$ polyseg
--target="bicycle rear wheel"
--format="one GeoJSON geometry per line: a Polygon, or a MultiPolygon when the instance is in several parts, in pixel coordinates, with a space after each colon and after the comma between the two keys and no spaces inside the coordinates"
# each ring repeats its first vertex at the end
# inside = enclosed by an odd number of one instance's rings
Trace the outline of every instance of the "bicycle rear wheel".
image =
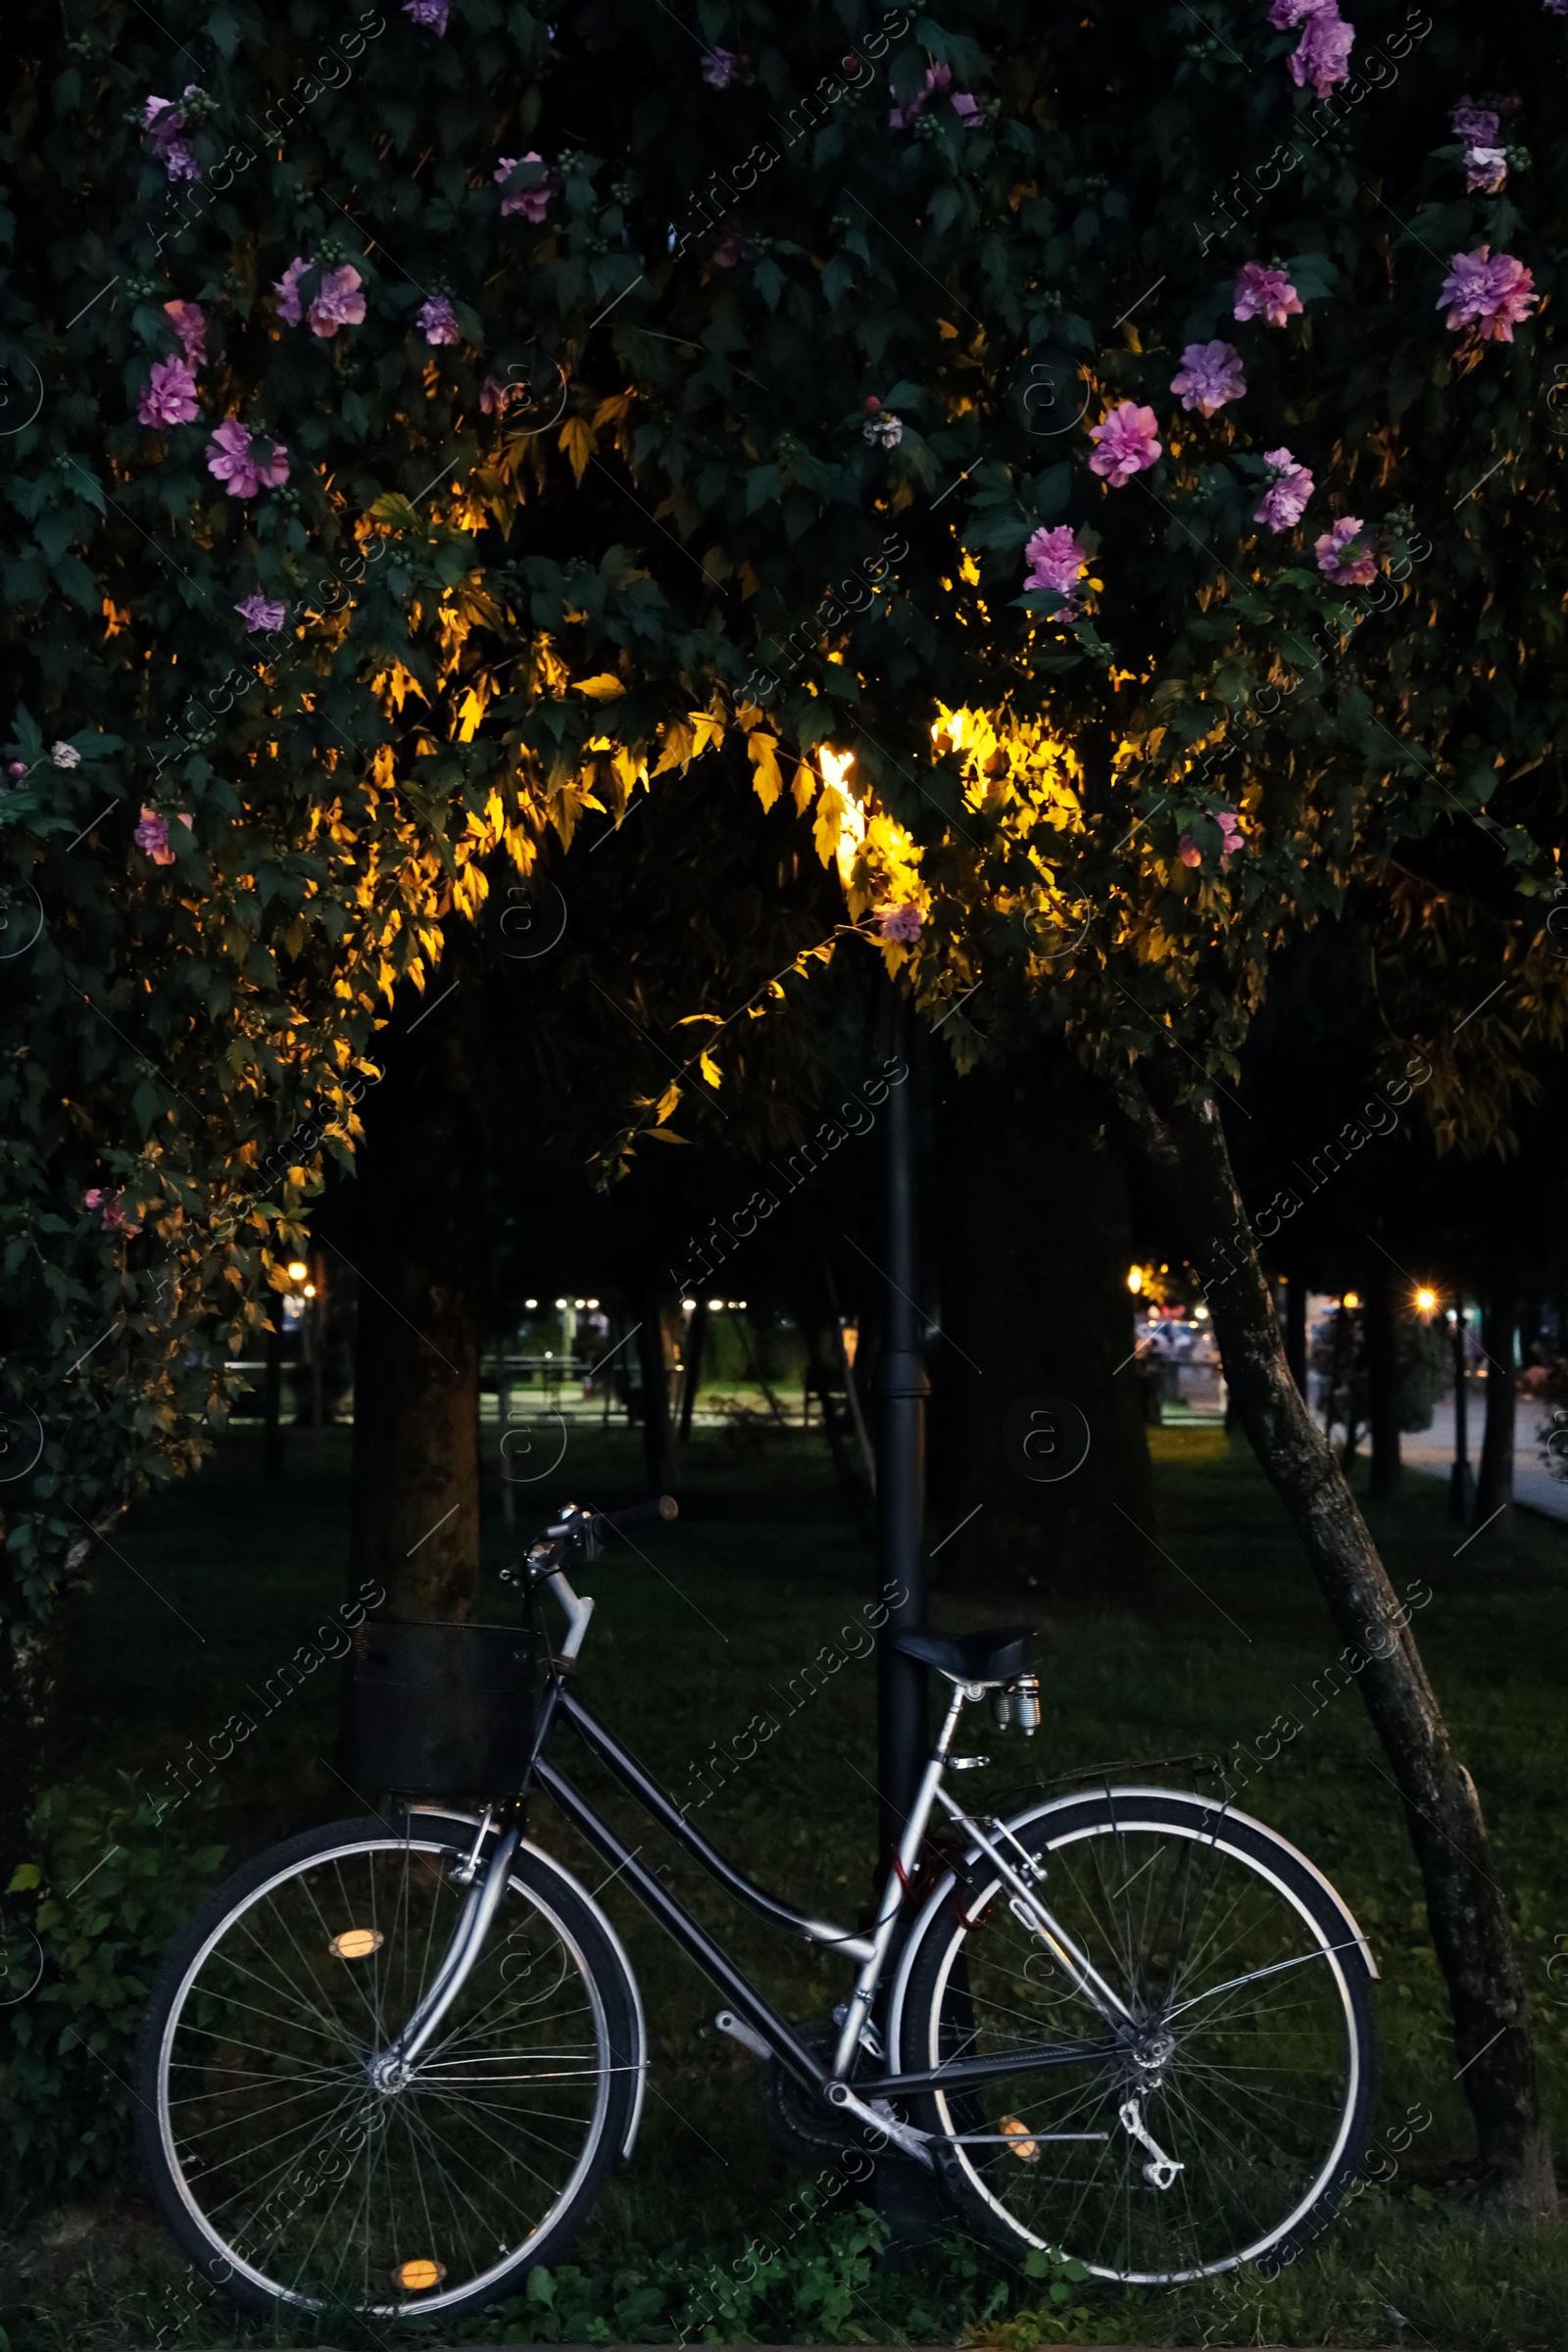
{"type": "Polygon", "coordinates": [[[920,1925],[896,2026],[902,2071],[1067,2045],[1082,2054],[917,2100],[913,2120],[954,2143],[947,2175],[961,2203],[1019,2251],[1038,2247],[1080,2259],[1099,2278],[1167,2284],[1282,2253],[1326,2217],[1366,2147],[1377,2075],[1367,1955],[1349,1913],[1302,1855],[1260,1824],[1181,1792],[1115,1789],[1063,1801],[1014,1823],[998,1844],[1018,1869],[1021,1847],[1039,1870],[1040,1898],[1130,2014],[1087,1997],[1027,1917],[1026,1908],[983,1854],[920,1925]],[[1158,2184],[1156,2150],[1179,2168],[1158,2184]]]}
{"type": "Polygon", "coordinates": [[[404,1837],[377,1819],[340,1824],[288,1840],[227,1881],[172,1952],[154,1990],[138,2048],[142,2163],[174,2234],[203,2274],[249,2307],[387,2317],[461,2312],[516,2289],[530,2268],[554,2260],[635,2128],[643,2040],[635,1988],[612,1932],[585,1891],[543,1853],[519,1847],[487,1940],[456,2001],[399,2087],[377,2088],[369,2065],[408,2020],[442,1960],[466,1890],[451,1876],[472,1839],[472,1826],[438,1815],[411,1814],[404,1837]]]}

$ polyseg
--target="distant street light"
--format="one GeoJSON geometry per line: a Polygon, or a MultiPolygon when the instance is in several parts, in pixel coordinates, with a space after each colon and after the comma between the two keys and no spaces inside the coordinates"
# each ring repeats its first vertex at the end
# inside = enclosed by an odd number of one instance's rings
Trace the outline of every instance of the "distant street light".
{"type": "Polygon", "coordinates": [[[1136,1295],[1141,1292],[1143,1285],[1143,1272],[1140,1266],[1134,1265],[1129,1271],[1127,1278],[1127,1287],[1130,1293],[1136,1295]]]}
{"type": "Polygon", "coordinates": [[[1423,1286],[1416,1291],[1414,1303],[1418,1311],[1429,1316],[1438,1305],[1438,1295],[1433,1289],[1423,1286]]]}

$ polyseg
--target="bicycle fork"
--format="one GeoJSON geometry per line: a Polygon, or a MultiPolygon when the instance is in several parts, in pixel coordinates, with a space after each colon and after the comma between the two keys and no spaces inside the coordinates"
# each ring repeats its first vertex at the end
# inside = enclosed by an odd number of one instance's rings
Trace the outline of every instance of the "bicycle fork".
{"type": "Polygon", "coordinates": [[[425,2046],[461,1991],[479,1955],[504,1892],[520,1833],[515,1825],[501,1835],[489,1863],[480,1873],[477,1858],[494,1817],[487,1810],[466,1864],[455,1875],[467,1880],[468,1888],[446,1951],[428,1988],[396,2038],[371,2060],[368,2074],[374,2089],[394,2093],[410,2081],[415,2059],[425,2046]]]}

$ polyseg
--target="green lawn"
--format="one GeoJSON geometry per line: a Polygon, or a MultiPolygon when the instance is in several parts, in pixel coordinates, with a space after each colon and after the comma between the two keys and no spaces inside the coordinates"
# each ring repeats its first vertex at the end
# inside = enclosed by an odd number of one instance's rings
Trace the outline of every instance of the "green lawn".
{"type": "MultiPolygon", "coordinates": [[[[1353,1686],[1322,1704],[1310,1689],[1341,1647],[1299,1550],[1245,1447],[1209,1429],[1153,1431],[1160,1494],[1159,1550],[1129,1533],[1129,1566],[1148,1573],[1139,1606],[1067,1592],[1031,1596],[1041,1621],[1046,1725],[1037,1740],[993,1740],[992,1803],[1014,1782],[1254,1745],[1284,1714],[1302,1727],[1237,1799],[1305,1848],[1351,1903],[1379,1955],[1386,2121],[1431,2110],[1387,2186],[1371,2188],[1283,2279],[1239,2295],[1208,2287],[1148,2302],[1073,2288],[1058,2305],[956,2233],[922,2261],[878,2263],[855,2215],[830,2204],[795,2231],[789,2254],[722,2316],[724,2340],[977,2340],[1023,2348],[1046,2340],[1383,2345],[1401,2340],[1467,2352],[1555,2352],[1568,2338],[1568,2233],[1561,2225],[1483,2230],[1462,2204],[1469,2132],[1400,1809],[1353,1686]]],[[[704,1823],[755,1875],[828,1914],[856,1912],[868,1895],[874,1821],[872,1666],[854,1656],[819,1694],[789,1711],[788,1686],[826,1642],[840,1648],[872,1588],[872,1564],[845,1520],[818,1436],[710,1432],[694,1441],[687,1515],[596,1566],[583,1692],[678,1792],[707,1754],[766,1706],[783,1727],[705,1806],[704,1823]]],[[[245,1709],[259,1727],[175,1817],[240,1856],[292,1830],[360,1808],[333,1769],[335,1668],[267,1712],[259,1692],[341,1596],[346,1562],[346,1438],[291,1432],[288,1483],[262,1488],[254,1433],[240,1432],[199,1482],[133,1514],[74,1613],[58,1780],[166,1788],[166,1768],[245,1709]]],[[[1568,2149],[1568,2005],[1545,1972],[1568,1922],[1560,1797],[1568,1768],[1568,1530],[1525,1517],[1511,1538],[1488,1533],[1457,1556],[1441,1482],[1413,1476],[1397,1508],[1371,1515],[1396,1588],[1431,1592],[1413,1621],[1456,1740],[1476,1777],[1516,1911],[1559,2147],[1568,2149]]],[[[650,2012],[653,2059],[647,2115],[637,2152],[545,2300],[512,2307],[488,2338],[672,2340],[704,2278],[785,2229],[779,2217],[810,2175],[767,2136],[744,2054],[709,2029],[717,1996],[611,1888],[650,2012]]],[[[191,2310],[174,2264],[134,2191],[83,2188],[0,2247],[0,2314],[13,2352],[67,2345],[239,2342],[222,2306],[191,2310]]],[[[843,1994],[846,1971],[735,1917],[677,1861],[674,1877],[789,2015],[819,2017],[843,1994]]],[[[638,1455],[625,1433],[580,1430],[550,1497],[623,1498],[638,1489],[638,1455]]],[[[956,1625],[1017,1612],[1002,1561],[994,1593],[942,1594],[938,1614],[956,1625]]],[[[507,1556],[497,1520],[488,1569],[507,1556]]]]}

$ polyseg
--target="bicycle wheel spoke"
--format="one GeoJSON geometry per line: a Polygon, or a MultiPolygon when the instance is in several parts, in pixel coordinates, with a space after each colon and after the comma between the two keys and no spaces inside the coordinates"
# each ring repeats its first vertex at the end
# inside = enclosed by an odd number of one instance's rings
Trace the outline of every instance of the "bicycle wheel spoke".
{"type": "Polygon", "coordinates": [[[615,2076],[601,1995],[577,1943],[515,1876],[510,1878],[494,1924],[428,2049],[401,2075],[380,2064],[436,1975],[469,1894],[451,1875],[462,1849],[391,1836],[315,1851],[237,1906],[192,1963],[163,2046],[159,2094],[181,2196],[217,2248],[267,2279],[274,2297],[318,2312],[349,2307],[369,2314],[443,2308],[509,2264],[562,2210],[602,2139],[615,2076]],[[362,1960],[332,1950],[346,1927],[369,1928],[377,1939],[362,1960]]]}
{"type": "Polygon", "coordinates": [[[1109,1791],[1072,1820],[1040,1827],[1036,1853],[1049,1857],[1050,1907],[1063,1932],[1131,2010],[1104,2061],[1030,2070],[1028,2054],[1054,2038],[1105,2039],[1105,2028],[1084,1986],[1008,1907],[967,1898],[969,1916],[940,1929],[946,1959],[933,1961],[917,2050],[905,2042],[906,2067],[1018,2055],[1021,2071],[933,2095],[942,2130],[956,2135],[962,2172],[999,2221],[1033,2243],[1062,2248],[1104,2276],[1155,2280],[1191,2277],[1275,2240],[1323,2189],[1345,2152],[1352,2107],[1366,2081],[1344,1965],[1356,1939],[1326,1925],[1255,1852],[1266,1832],[1234,1832],[1209,1808],[1169,1796],[1175,1826],[1147,1820],[1148,1798],[1109,1791]],[[1101,2132],[1103,2137],[1062,2145],[1053,2133],[1101,2132]]]}

